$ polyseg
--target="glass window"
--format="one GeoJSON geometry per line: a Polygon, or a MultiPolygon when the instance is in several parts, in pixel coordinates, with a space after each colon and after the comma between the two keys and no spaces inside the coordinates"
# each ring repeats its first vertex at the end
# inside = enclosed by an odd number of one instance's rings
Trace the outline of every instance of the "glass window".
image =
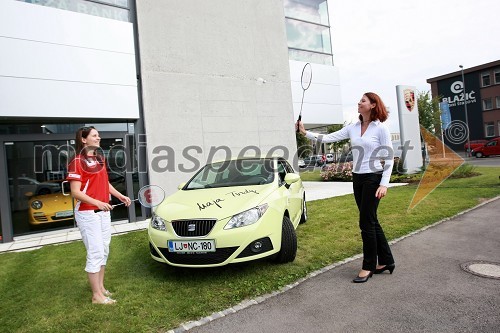
{"type": "Polygon", "coordinates": [[[327,2],[326,0],[284,0],[284,4],[285,14],[286,17],[298,19],[311,22],[325,25],[329,25],[327,2]]]}
{"type": "Polygon", "coordinates": [[[117,6],[128,8],[128,0],[99,0],[99,2],[102,2],[117,6]]]}
{"type": "Polygon", "coordinates": [[[482,86],[489,86],[491,84],[490,79],[490,73],[488,72],[486,72],[481,74],[482,82],[482,86]]]}
{"type": "Polygon", "coordinates": [[[22,124],[12,123],[3,123],[0,119],[0,135],[17,134],[35,134],[39,133],[50,134],[75,134],[78,128],[91,125],[98,128],[99,132],[128,132],[134,123],[59,123],[61,124],[53,123],[37,122],[29,123],[24,120],[22,124]]]}
{"type": "Polygon", "coordinates": [[[72,150],[67,141],[60,140],[35,142],[13,142],[6,146],[7,167],[12,223],[14,236],[40,231],[44,231],[61,228],[74,227],[73,212],[73,199],[69,196],[63,196],[61,183],[64,178],[67,167],[68,158],[72,150]]]}
{"type": "Polygon", "coordinates": [[[485,131],[486,137],[490,137],[494,136],[494,123],[492,122],[489,122],[485,123],[485,131]]]}
{"type": "Polygon", "coordinates": [[[500,69],[498,69],[494,71],[494,76],[495,84],[500,84],[500,69]]]}
{"type": "Polygon", "coordinates": [[[287,173],[286,168],[283,161],[279,161],[278,164],[278,168],[279,182],[280,186],[281,186],[285,184],[285,177],[287,173]]]}
{"type": "Polygon", "coordinates": [[[483,99],[483,110],[491,110],[493,108],[492,105],[492,98],[485,98],[487,99],[483,99]]]}
{"type": "Polygon", "coordinates": [[[208,188],[226,187],[252,185],[259,185],[272,183],[274,180],[274,174],[272,166],[272,160],[268,159],[245,159],[243,160],[233,160],[208,164],[201,169],[185,186],[185,190],[194,190],[208,188]]]}
{"type": "Polygon", "coordinates": [[[332,54],[329,28],[327,27],[303,22],[290,19],[286,19],[286,26],[288,43],[288,47],[302,50],[332,54]]]}
{"type": "Polygon", "coordinates": [[[314,63],[328,65],[333,65],[333,56],[331,55],[312,52],[306,51],[301,50],[289,49],[289,59],[299,61],[314,63]]]}
{"type": "Polygon", "coordinates": [[[66,10],[112,19],[128,22],[130,21],[129,17],[128,2],[127,0],[101,0],[99,1],[111,4],[107,5],[100,3],[82,0],[61,0],[57,1],[51,0],[17,0],[20,1],[66,10]]]}
{"type": "Polygon", "coordinates": [[[496,108],[500,108],[500,96],[496,96],[496,108]]]}

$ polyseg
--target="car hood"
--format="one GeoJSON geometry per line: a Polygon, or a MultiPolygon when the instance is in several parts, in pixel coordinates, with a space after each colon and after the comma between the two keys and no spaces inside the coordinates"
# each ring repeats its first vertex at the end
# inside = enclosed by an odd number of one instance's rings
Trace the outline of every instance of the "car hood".
{"type": "Polygon", "coordinates": [[[223,187],[219,188],[188,190],[180,190],[166,198],[164,202],[157,208],[155,213],[164,218],[170,221],[180,219],[223,219],[234,215],[257,206],[276,189],[277,185],[274,182],[266,185],[243,186],[223,187]]]}
{"type": "Polygon", "coordinates": [[[73,201],[74,199],[70,196],[65,196],[61,193],[54,193],[56,194],[51,194],[35,196],[30,198],[29,202],[31,208],[31,203],[36,200],[42,201],[44,209],[51,208],[57,208],[61,210],[66,210],[73,209],[73,201]]]}

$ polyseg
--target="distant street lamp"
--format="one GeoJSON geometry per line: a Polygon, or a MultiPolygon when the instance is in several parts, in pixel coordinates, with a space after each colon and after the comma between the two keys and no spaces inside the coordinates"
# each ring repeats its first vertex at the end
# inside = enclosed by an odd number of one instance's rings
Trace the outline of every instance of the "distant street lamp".
{"type": "Polygon", "coordinates": [[[458,65],[461,69],[461,73],[463,85],[464,98],[465,116],[466,127],[467,135],[467,141],[466,158],[469,154],[470,155],[471,150],[470,143],[470,138],[469,131],[470,133],[468,120],[467,103],[467,94],[465,88],[464,70],[462,65],[458,65]]]}

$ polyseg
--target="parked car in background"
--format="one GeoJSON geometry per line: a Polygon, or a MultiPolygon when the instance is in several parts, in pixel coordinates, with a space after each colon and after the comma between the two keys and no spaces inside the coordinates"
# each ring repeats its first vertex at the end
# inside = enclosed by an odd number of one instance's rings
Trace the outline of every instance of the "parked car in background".
{"type": "Polygon", "coordinates": [[[61,182],[40,182],[35,179],[27,177],[17,177],[17,183],[13,181],[13,179],[9,177],[9,189],[13,194],[15,189],[19,190],[24,195],[30,194],[33,195],[41,195],[53,193],[57,192],[61,192],[61,182]]]}
{"type": "Polygon", "coordinates": [[[299,159],[298,162],[298,167],[301,168],[305,168],[305,164],[303,159],[299,159]]]}
{"type": "Polygon", "coordinates": [[[500,138],[496,138],[489,141],[485,144],[479,147],[475,148],[471,151],[471,154],[477,158],[486,157],[494,155],[500,155],[500,138]]]}
{"type": "Polygon", "coordinates": [[[304,158],[304,167],[308,167],[313,166],[311,167],[318,166],[322,166],[326,163],[322,156],[323,155],[314,155],[304,158]]]}
{"type": "Polygon", "coordinates": [[[339,163],[343,163],[353,161],[352,151],[350,149],[348,152],[344,153],[341,154],[338,161],[339,163]]]}
{"type": "Polygon", "coordinates": [[[46,223],[59,222],[73,219],[73,211],[74,199],[70,196],[65,196],[61,193],[52,193],[54,194],[49,194],[31,197],[29,201],[29,223],[32,225],[38,225],[46,223]]]}
{"type": "MultiPolygon", "coordinates": [[[[474,149],[482,146],[488,142],[488,140],[471,140],[470,143],[471,150],[475,150],[474,149]]],[[[469,144],[466,142],[464,145],[464,151],[469,151],[469,144]]]]}
{"type": "Polygon", "coordinates": [[[244,158],[208,164],[202,168],[186,183],[179,185],[179,190],[165,199],[155,210],[151,218],[148,230],[149,245],[152,259],[174,266],[191,267],[211,267],[266,258],[271,258],[278,263],[292,262],[295,258],[297,248],[296,227],[307,220],[306,195],[300,176],[293,169],[287,161],[282,158],[244,158]]]}

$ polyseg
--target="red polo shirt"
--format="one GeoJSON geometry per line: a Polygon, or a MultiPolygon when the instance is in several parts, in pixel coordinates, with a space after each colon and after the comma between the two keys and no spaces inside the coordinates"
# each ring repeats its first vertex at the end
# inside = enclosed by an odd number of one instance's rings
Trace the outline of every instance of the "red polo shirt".
{"type": "MultiPolygon", "coordinates": [[[[100,201],[108,203],[110,199],[108,174],[106,169],[104,157],[100,156],[88,156],[78,155],[70,162],[68,169],[68,174],[66,179],[69,181],[81,181],[81,191],[91,197],[100,201]]],[[[77,201],[75,208],[80,211],[87,210],[93,210],[98,209],[98,207],[84,202],[77,201]]]]}

